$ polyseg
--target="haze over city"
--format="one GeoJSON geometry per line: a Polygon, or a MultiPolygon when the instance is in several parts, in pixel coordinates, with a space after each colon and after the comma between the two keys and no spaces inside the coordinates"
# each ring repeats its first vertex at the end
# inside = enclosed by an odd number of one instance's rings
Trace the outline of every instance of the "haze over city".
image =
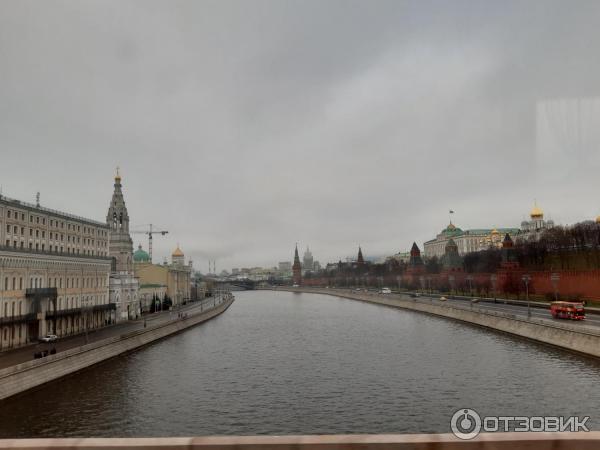
{"type": "MultiPolygon", "coordinates": [[[[22,2],[0,2],[0,144],[3,160],[0,173],[3,195],[32,202],[39,190],[43,206],[105,221],[116,166],[120,166],[132,230],[151,223],[170,232],[154,240],[155,259],[170,255],[178,242],[199,271],[207,271],[207,260],[217,260],[217,269],[256,265],[270,266],[292,258],[294,245],[309,246],[321,264],[355,254],[359,243],[367,257],[400,251],[431,238],[448,223],[448,210],[455,210],[453,220],[463,227],[515,227],[528,215],[535,200],[558,225],[576,222],[600,215],[598,192],[600,109],[597,84],[600,74],[596,45],[599,39],[600,2],[533,2],[454,2],[453,8],[441,8],[444,2],[362,2],[116,2],[22,2]]],[[[144,235],[136,235],[133,244],[148,247],[144,235]]]]}

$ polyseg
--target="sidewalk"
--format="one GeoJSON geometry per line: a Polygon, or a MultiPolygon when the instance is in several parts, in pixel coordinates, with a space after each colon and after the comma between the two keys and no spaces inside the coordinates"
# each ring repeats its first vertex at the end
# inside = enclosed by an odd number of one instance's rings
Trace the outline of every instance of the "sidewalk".
{"type": "Polygon", "coordinates": [[[200,302],[195,302],[184,306],[180,309],[175,309],[171,311],[164,311],[148,315],[140,319],[110,325],[94,330],[88,331],[88,338],[86,343],[85,333],[61,338],[57,342],[51,343],[33,343],[26,346],[0,352],[0,369],[8,367],[28,361],[33,360],[34,353],[43,350],[48,350],[55,348],[58,353],[76,347],[134,331],[140,330],[144,328],[144,323],[156,325],[165,322],[177,320],[179,312],[193,313],[197,310],[203,309],[212,305],[212,298],[208,298],[200,302]]]}

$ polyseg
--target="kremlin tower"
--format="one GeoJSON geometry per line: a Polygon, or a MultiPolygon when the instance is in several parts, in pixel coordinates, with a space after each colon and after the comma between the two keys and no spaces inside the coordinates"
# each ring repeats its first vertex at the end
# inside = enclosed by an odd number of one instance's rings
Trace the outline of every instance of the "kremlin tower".
{"type": "Polygon", "coordinates": [[[296,285],[300,285],[302,280],[301,267],[298,251],[297,245],[296,243],[294,261],[292,268],[293,276],[293,284],[296,285]]]}

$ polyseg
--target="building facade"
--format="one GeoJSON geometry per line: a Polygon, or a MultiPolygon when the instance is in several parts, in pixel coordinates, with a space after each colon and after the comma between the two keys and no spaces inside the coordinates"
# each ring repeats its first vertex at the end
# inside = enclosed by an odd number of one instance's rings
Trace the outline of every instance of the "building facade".
{"type": "Polygon", "coordinates": [[[467,230],[463,230],[450,222],[448,226],[444,229],[434,238],[424,243],[424,256],[427,258],[435,257],[440,258],[446,253],[446,246],[452,238],[453,244],[457,246],[459,255],[464,255],[468,253],[489,249],[491,247],[500,248],[502,245],[502,236],[508,234],[513,238],[518,235],[519,229],[515,228],[471,229],[467,230]]]}
{"type": "Polygon", "coordinates": [[[313,270],[313,256],[309,249],[308,245],[303,256],[303,262],[302,267],[304,273],[309,272],[313,270]]]}
{"type": "Polygon", "coordinates": [[[106,218],[106,223],[109,230],[109,245],[108,254],[112,259],[112,264],[109,282],[109,291],[110,301],[116,305],[116,321],[135,319],[141,315],[141,307],[138,296],[139,283],[134,274],[133,265],[133,243],[129,231],[129,218],[122,191],[121,177],[118,170],[114,180],[114,190],[106,218]]]}
{"type": "Polygon", "coordinates": [[[192,263],[184,264],[184,254],[178,246],[172,254],[172,259],[171,264],[165,263],[161,265],[151,263],[149,259],[139,258],[141,247],[136,251],[135,268],[135,275],[139,279],[140,285],[148,287],[148,291],[146,297],[152,293],[159,294],[161,289],[164,289],[164,293],[161,299],[164,299],[164,294],[173,301],[173,306],[181,305],[186,303],[191,300],[191,285],[192,263]]]}
{"type": "Polygon", "coordinates": [[[529,240],[538,240],[543,232],[554,227],[554,222],[551,220],[544,220],[544,211],[535,204],[530,213],[530,221],[522,221],[520,233],[516,236],[520,239],[529,240]]]}
{"type": "Polygon", "coordinates": [[[109,230],[106,224],[24,202],[0,196],[0,284],[0,349],[12,348],[30,343],[47,334],[55,334],[60,337],[80,333],[113,322],[115,318],[114,305],[110,301],[108,290],[111,261],[109,257],[109,230]]]}

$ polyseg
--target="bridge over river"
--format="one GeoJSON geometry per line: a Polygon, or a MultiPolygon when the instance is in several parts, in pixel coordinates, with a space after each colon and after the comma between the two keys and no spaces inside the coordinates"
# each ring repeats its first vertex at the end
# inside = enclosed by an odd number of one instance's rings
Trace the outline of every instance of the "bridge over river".
{"type": "Polygon", "coordinates": [[[272,291],[236,292],[236,300],[226,312],[204,324],[86,370],[0,404],[0,438],[51,437],[121,437],[370,433],[449,433],[451,415],[460,408],[472,408],[482,415],[591,416],[588,426],[594,430],[600,428],[596,413],[600,400],[600,365],[597,360],[466,324],[437,317],[325,295],[272,291]]]}

